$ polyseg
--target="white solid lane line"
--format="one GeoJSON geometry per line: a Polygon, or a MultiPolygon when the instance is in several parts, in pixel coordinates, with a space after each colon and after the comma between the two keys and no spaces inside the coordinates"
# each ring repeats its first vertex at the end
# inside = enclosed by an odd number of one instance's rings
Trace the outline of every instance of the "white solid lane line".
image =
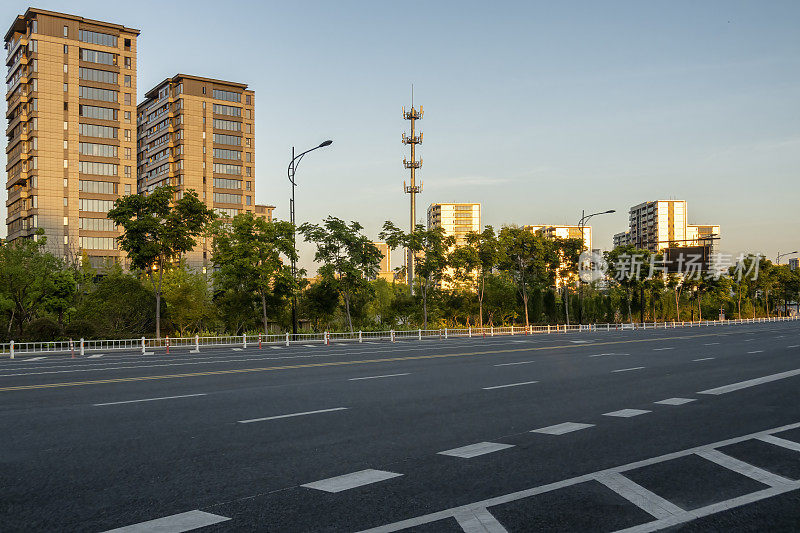
{"type": "Polygon", "coordinates": [[[438,454],[462,458],[470,458],[514,447],[514,445],[500,443],[484,442],[473,444],[449,450],[438,452],[438,454]]]}
{"type": "Polygon", "coordinates": [[[246,424],[249,423],[273,420],[287,418],[316,414],[346,410],[349,409],[346,407],[339,407],[335,408],[295,413],[259,418],[238,421],[238,423],[246,424]]]}
{"type": "Polygon", "coordinates": [[[465,533],[508,533],[506,529],[500,523],[485,507],[480,509],[471,509],[465,510],[455,513],[453,517],[465,533]]]}
{"type": "Polygon", "coordinates": [[[400,374],[381,375],[350,378],[349,377],[349,381],[363,380],[376,379],[392,377],[405,376],[410,375],[410,373],[398,373],[400,374]]]}
{"type": "Polygon", "coordinates": [[[699,391],[699,394],[706,394],[719,395],[759,385],[766,383],[800,375],[800,369],[793,370],[771,375],[761,377],[710,389],[699,391]]]}
{"type": "Polygon", "coordinates": [[[596,357],[607,356],[620,355],[625,356],[630,354],[627,353],[603,353],[599,354],[595,354],[587,356],[589,357],[596,357]]]}
{"type": "Polygon", "coordinates": [[[780,487],[793,484],[792,480],[767,471],[751,464],[747,463],[716,450],[703,450],[695,454],[728,469],[772,487],[780,487]]]}
{"type": "Polygon", "coordinates": [[[800,347],[800,345],[789,345],[791,346],[787,346],[787,348],[796,348],[800,347]]]}
{"type": "Polygon", "coordinates": [[[189,531],[230,520],[230,518],[212,514],[197,510],[194,510],[149,521],[122,527],[107,531],[104,533],[177,533],[189,531]]]}
{"type": "Polygon", "coordinates": [[[653,351],[658,351],[671,350],[675,348],[673,347],[663,347],[661,348],[654,348],[653,351]]]}
{"type": "Polygon", "coordinates": [[[504,366],[508,366],[526,364],[533,363],[537,361],[521,361],[523,362],[519,362],[505,363],[492,365],[496,367],[504,366]]]}
{"type": "Polygon", "coordinates": [[[614,417],[627,418],[644,414],[652,412],[648,410],[632,409],[622,409],[614,412],[604,413],[603,416],[609,416],[614,417]]]}
{"type": "Polygon", "coordinates": [[[103,406],[124,404],[145,402],[185,398],[193,397],[206,396],[206,393],[199,393],[197,394],[181,395],[177,396],[163,397],[152,398],[132,400],[124,401],[101,403],[93,404],[95,406],[103,406]]]}
{"type": "Polygon", "coordinates": [[[483,390],[491,390],[503,388],[520,386],[525,385],[538,383],[538,381],[530,381],[526,382],[522,382],[502,385],[488,387],[484,387],[483,390]]]}
{"type": "Polygon", "coordinates": [[[632,367],[630,368],[629,368],[613,370],[612,373],[623,372],[631,371],[636,370],[644,369],[646,367],[632,367]]]}
{"type": "Polygon", "coordinates": [[[32,361],[37,361],[46,359],[46,357],[33,357],[35,358],[25,359],[23,360],[27,362],[32,361]]]}
{"type": "Polygon", "coordinates": [[[90,359],[93,359],[100,358],[104,357],[105,354],[95,354],[87,357],[90,359]]]}
{"type": "Polygon", "coordinates": [[[705,343],[704,346],[707,346],[718,345],[721,343],[717,342],[713,342],[711,343],[705,343]]]}
{"type": "Polygon", "coordinates": [[[364,470],[327,479],[301,485],[302,487],[314,489],[332,493],[336,493],[369,484],[404,475],[396,473],[371,469],[364,470]]]}
{"type": "Polygon", "coordinates": [[[602,484],[658,519],[668,518],[683,513],[683,509],[634,482],[628,478],[619,473],[612,472],[601,475],[596,478],[602,484]]]}
{"type": "Polygon", "coordinates": [[[674,398],[669,398],[664,400],[652,402],[656,404],[669,405],[674,405],[672,406],[683,405],[697,400],[694,399],[683,398],[676,397],[674,398]]]}
{"type": "Polygon", "coordinates": [[[703,358],[693,359],[692,361],[696,362],[703,361],[711,360],[716,359],[713,357],[707,357],[703,358]]]}
{"type": "Polygon", "coordinates": [[[778,437],[771,435],[764,435],[766,436],[756,437],[760,440],[766,443],[779,446],[787,449],[795,451],[800,452],[800,443],[778,437]]]}
{"type": "Polygon", "coordinates": [[[763,353],[764,350],[757,350],[753,351],[748,351],[747,354],[750,354],[763,353]]]}
{"type": "Polygon", "coordinates": [[[558,424],[537,429],[529,431],[532,432],[553,435],[560,435],[571,432],[588,428],[594,426],[594,424],[566,422],[564,423],[558,424]]]}

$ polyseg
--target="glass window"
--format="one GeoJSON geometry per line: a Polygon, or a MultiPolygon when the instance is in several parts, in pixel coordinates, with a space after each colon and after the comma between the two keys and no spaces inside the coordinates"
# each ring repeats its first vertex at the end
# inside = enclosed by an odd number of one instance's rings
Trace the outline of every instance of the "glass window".
{"type": "Polygon", "coordinates": [[[93,50],[84,49],[80,49],[80,59],[84,61],[112,65],[116,65],[117,63],[115,54],[93,50]]]}
{"type": "Polygon", "coordinates": [[[236,194],[224,193],[214,193],[214,202],[225,203],[241,204],[241,195],[236,194]]]}
{"type": "MultiPolygon", "coordinates": [[[[117,84],[118,80],[117,73],[113,72],[89,68],[83,67],[79,67],[79,78],[85,80],[113,84],[117,84]]],[[[66,73],[67,65],[64,65],[66,73]]]]}
{"type": "Polygon", "coordinates": [[[213,91],[213,98],[218,99],[235,102],[241,102],[241,93],[230,91],[215,89],[213,91]]]}
{"type": "Polygon", "coordinates": [[[224,178],[214,178],[214,188],[237,189],[241,189],[241,180],[237,180],[224,178]]]}
{"type": "Polygon", "coordinates": [[[220,134],[215,133],[213,139],[214,143],[241,146],[241,137],[232,135],[220,134]]]}
{"type": "Polygon", "coordinates": [[[106,46],[117,47],[118,40],[117,36],[103,33],[86,30],[79,30],[79,40],[84,42],[106,46]]]}
{"type": "Polygon", "coordinates": [[[69,29],[67,25],[63,26],[63,35],[64,37],[68,37],[69,31],[69,29]]]}
{"type": "Polygon", "coordinates": [[[79,145],[79,154],[84,155],[103,157],[112,157],[116,158],[118,154],[118,147],[113,145],[108,145],[102,144],[81,142],[79,145]]]}
{"type": "Polygon", "coordinates": [[[241,153],[240,151],[224,149],[220,148],[214,148],[214,157],[217,158],[226,159],[241,160],[241,153]]]}
{"type": "Polygon", "coordinates": [[[79,115],[88,118],[104,120],[116,120],[118,115],[117,114],[117,109],[86,105],[79,105],[79,115]]]}
{"type": "Polygon", "coordinates": [[[214,172],[217,173],[237,175],[241,175],[241,166],[237,165],[218,163],[214,163],[214,172]]]}
{"type": "Polygon", "coordinates": [[[91,87],[79,86],[79,98],[111,102],[118,102],[118,92],[116,91],[91,87]]]}
{"type": "Polygon", "coordinates": [[[85,136],[109,138],[117,138],[117,134],[118,128],[81,123],[79,126],[79,134],[85,136]]]}
{"type": "Polygon", "coordinates": [[[110,176],[114,176],[118,175],[118,165],[109,163],[79,161],[79,173],[88,174],[110,176]]]}
{"type": "Polygon", "coordinates": [[[213,124],[215,129],[219,129],[233,131],[241,131],[241,122],[232,121],[220,119],[214,119],[213,124]]]}

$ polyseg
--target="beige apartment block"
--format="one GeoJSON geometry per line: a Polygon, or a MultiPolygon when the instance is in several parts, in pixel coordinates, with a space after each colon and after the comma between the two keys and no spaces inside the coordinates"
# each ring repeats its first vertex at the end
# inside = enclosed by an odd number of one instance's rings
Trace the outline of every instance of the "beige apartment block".
{"type": "Polygon", "coordinates": [[[14,20],[5,36],[7,75],[7,227],[9,240],[32,237],[40,227],[47,238],[47,251],[71,260],[86,254],[96,267],[121,257],[115,238],[120,234],[106,216],[116,198],[136,191],[135,147],[136,41],[140,31],[117,24],[88,19],[78,16],[31,8],[14,20]]]}
{"type": "Polygon", "coordinates": [[[577,225],[524,225],[523,229],[536,233],[552,239],[556,238],[567,239],[574,239],[583,240],[584,250],[592,250],[592,227],[587,225],[582,227],[577,225]]]}
{"type": "Polygon", "coordinates": [[[660,252],[672,246],[682,247],[708,245],[714,247],[720,236],[720,225],[696,225],[688,223],[688,213],[686,200],[661,200],[645,202],[632,207],[629,211],[629,230],[614,235],[613,240],[614,247],[620,246],[631,245],[654,252],[660,252]]]}
{"type": "MultiPolygon", "coordinates": [[[[465,244],[467,234],[471,232],[479,232],[483,230],[481,222],[481,203],[436,203],[429,206],[427,212],[427,221],[428,229],[442,227],[446,235],[455,237],[456,246],[465,244]]],[[[452,288],[456,285],[451,282],[445,281],[441,283],[441,288],[446,289],[452,288]]],[[[445,276],[450,277],[454,274],[454,270],[448,267],[445,271],[445,276]]]]}
{"type": "Polygon", "coordinates": [[[386,242],[380,242],[376,241],[371,244],[374,244],[382,254],[378,274],[377,272],[376,278],[380,278],[385,280],[392,283],[395,279],[395,274],[392,270],[391,263],[391,250],[386,242]]]}
{"type": "MultiPolygon", "coordinates": [[[[137,118],[138,162],[138,192],[146,194],[160,186],[171,185],[177,188],[177,199],[187,191],[194,190],[202,201],[225,220],[248,211],[271,221],[273,206],[255,205],[255,94],[245,84],[183,74],[178,74],[161,82],[145,94],[145,100],[139,104],[137,118]]],[[[185,258],[189,265],[196,268],[209,266],[212,252],[210,240],[204,239],[185,258]]]]}

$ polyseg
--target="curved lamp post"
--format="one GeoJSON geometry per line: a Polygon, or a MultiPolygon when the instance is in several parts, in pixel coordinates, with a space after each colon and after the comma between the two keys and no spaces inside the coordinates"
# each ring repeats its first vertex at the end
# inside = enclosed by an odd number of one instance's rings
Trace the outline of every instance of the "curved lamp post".
{"type": "MultiPolygon", "coordinates": [[[[332,140],[326,140],[318,145],[295,156],[295,148],[292,146],[292,158],[287,170],[288,178],[291,184],[292,192],[290,203],[290,219],[293,229],[293,246],[296,250],[295,204],[295,189],[296,187],[295,174],[300,162],[305,155],[317,149],[332,145],[332,140]]],[[[292,323],[293,339],[295,339],[298,331],[297,310],[297,292],[296,288],[297,282],[297,272],[295,259],[292,259],[291,266],[292,278],[294,283],[292,290],[292,323]]]]}
{"type": "MultiPolygon", "coordinates": [[[[581,234],[581,240],[582,248],[584,243],[584,229],[588,221],[594,216],[615,213],[614,209],[594,213],[586,215],[584,210],[582,210],[582,215],[578,224],[581,234]]],[[[579,325],[582,324],[583,307],[582,296],[582,290],[583,282],[580,278],[580,273],[578,277],[579,287],[579,315],[578,317],[579,325]]]]}

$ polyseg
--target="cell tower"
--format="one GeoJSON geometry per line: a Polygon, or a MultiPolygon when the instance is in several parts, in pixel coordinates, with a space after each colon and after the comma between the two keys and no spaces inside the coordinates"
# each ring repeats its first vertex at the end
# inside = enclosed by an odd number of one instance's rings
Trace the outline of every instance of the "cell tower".
{"type": "MultiPolygon", "coordinates": [[[[404,158],[403,163],[405,168],[410,170],[410,184],[407,185],[404,180],[404,192],[410,194],[410,233],[415,232],[416,220],[416,194],[422,193],[422,180],[419,185],[416,184],[415,173],[422,165],[422,157],[417,162],[415,151],[416,145],[422,143],[423,136],[421,131],[417,137],[415,130],[415,121],[423,119],[423,108],[420,104],[419,110],[415,109],[413,102],[413,87],[412,90],[412,104],[409,112],[403,106],[403,118],[410,121],[411,127],[411,131],[410,136],[402,135],[402,143],[410,145],[411,153],[411,157],[410,161],[404,158]]],[[[414,270],[414,256],[412,251],[408,250],[406,263],[407,267],[408,283],[413,292],[414,270]]]]}

